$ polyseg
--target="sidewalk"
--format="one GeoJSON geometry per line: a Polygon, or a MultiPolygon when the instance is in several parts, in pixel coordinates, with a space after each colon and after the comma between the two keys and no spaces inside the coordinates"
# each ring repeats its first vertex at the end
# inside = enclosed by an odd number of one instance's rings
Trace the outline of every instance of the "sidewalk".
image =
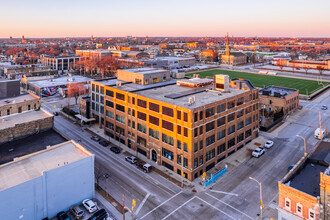
{"type": "MultiPolygon", "coordinates": [[[[95,198],[100,202],[111,215],[114,219],[119,220],[123,218],[122,212],[121,214],[111,203],[110,203],[101,195],[96,191],[98,190],[95,190],[95,198]]],[[[128,217],[127,219],[129,219],[128,217]]]]}

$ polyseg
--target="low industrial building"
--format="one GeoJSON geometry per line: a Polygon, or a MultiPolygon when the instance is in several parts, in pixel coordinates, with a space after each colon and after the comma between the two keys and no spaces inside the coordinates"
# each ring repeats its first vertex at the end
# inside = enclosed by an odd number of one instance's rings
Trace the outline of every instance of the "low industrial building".
{"type": "Polygon", "coordinates": [[[28,155],[18,158],[13,161],[0,166],[0,211],[2,219],[41,219],[54,217],[59,211],[68,210],[73,204],[80,204],[85,198],[94,198],[95,193],[94,188],[94,155],[89,152],[80,145],[71,140],[28,155]]]}
{"type": "Polygon", "coordinates": [[[153,84],[161,82],[163,82],[171,80],[170,74],[171,73],[167,70],[152,68],[134,68],[136,69],[131,69],[117,70],[117,79],[120,80],[129,82],[133,82],[140,85],[146,85],[153,84]]]}
{"type": "Polygon", "coordinates": [[[324,220],[330,219],[330,143],[327,138],[327,141],[319,143],[313,150],[310,155],[302,158],[293,168],[278,184],[279,192],[278,220],[300,220],[304,219],[313,220],[319,219],[324,220]]]}
{"type": "MultiPolygon", "coordinates": [[[[248,80],[238,79],[229,80],[229,75],[218,75],[213,79],[203,79],[197,78],[167,81],[146,85],[135,83],[134,77],[130,77],[131,81],[126,81],[115,79],[103,81],[98,81],[96,86],[92,88],[92,94],[103,93],[104,121],[104,128],[105,134],[124,144],[158,164],[167,168],[171,171],[179,174],[183,173],[184,177],[190,180],[195,179],[212,168],[219,162],[241,148],[258,135],[259,119],[258,107],[259,103],[258,90],[248,80]]],[[[122,71],[118,73],[118,78],[122,78],[121,74],[135,74],[122,71]]]]}
{"type": "Polygon", "coordinates": [[[2,116],[6,116],[19,113],[25,112],[27,111],[39,109],[41,105],[41,101],[39,97],[33,94],[25,94],[27,95],[22,95],[14,97],[8,98],[0,99],[0,117],[2,116]]]}
{"type": "Polygon", "coordinates": [[[195,65],[196,61],[197,60],[193,57],[179,57],[166,56],[162,57],[157,57],[154,59],[144,60],[145,64],[147,67],[156,68],[166,69],[170,70],[186,66],[191,66],[195,65]]]}
{"type": "Polygon", "coordinates": [[[79,56],[71,55],[73,56],[52,56],[44,55],[42,58],[42,64],[48,66],[50,66],[52,70],[53,69],[63,72],[65,72],[71,69],[75,66],[75,63],[80,61],[81,57],[79,56]]]}

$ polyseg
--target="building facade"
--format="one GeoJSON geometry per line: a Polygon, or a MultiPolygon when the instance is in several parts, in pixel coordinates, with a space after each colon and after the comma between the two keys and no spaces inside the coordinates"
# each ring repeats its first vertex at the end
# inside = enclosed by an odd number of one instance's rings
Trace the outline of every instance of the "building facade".
{"type": "Polygon", "coordinates": [[[22,95],[15,97],[0,100],[0,117],[2,116],[6,116],[10,115],[38,109],[41,107],[41,101],[39,97],[31,93],[26,95],[22,95]]]}
{"type": "Polygon", "coordinates": [[[258,108],[259,102],[258,92],[249,81],[237,79],[229,83],[229,76],[225,87],[222,83],[215,82],[213,88],[213,80],[196,78],[180,82],[168,82],[146,86],[129,83],[120,85],[113,83],[104,84],[104,114],[105,118],[104,127],[104,133],[138,152],[138,154],[146,157],[176,173],[181,174],[182,170],[185,178],[193,180],[212,168],[219,162],[241,148],[258,135],[258,108]]]}
{"type": "Polygon", "coordinates": [[[67,71],[75,66],[75,63],[79,61],[82,58],[79,56],[48,56],[46,55],[42,57],[42,64],[48,66],[50,66],[52,70],[53,69],[61,71],[67,71]]]}

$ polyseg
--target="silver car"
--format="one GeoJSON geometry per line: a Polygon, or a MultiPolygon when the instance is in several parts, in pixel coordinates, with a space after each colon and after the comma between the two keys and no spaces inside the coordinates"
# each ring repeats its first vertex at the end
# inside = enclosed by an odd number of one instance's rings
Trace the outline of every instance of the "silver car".
{"type": "Polygon", "coordinates": [[[82,218],[84,215],[84,211],[77,205],[73,206],[70,208],[71,213],[74,215],[75,219],[82,219],[82,218]]]}

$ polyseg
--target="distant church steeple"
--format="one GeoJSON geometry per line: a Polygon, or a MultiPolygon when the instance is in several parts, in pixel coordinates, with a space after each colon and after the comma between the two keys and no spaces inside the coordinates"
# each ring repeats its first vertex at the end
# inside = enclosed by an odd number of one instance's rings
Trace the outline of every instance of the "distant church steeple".
{"type": "Polygon", "coordinates": [[[226,37],[225,35],[226,41],[225,39],[226,43],[226,55],[229,56],[230,54],[229,40],[228,32],[226,37]]]}

